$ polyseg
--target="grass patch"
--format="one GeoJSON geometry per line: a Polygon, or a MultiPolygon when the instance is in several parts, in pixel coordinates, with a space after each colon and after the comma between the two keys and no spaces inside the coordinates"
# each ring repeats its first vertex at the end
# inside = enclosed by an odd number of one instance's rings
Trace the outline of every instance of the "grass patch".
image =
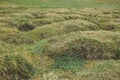
{"type": "MultiPolygon", "coordinates": [[[[60,0],[62,1],[56,0],[51,0],[43,1],[45,0],[38,1],[40,0],[36,0],[32,1],[34,0],[28,0],[30,1],[26,0],[27,1],[21,0],[9,0],[9,2],[11,2],[22,5],[32,6],[36,6],[44,8],[82,8],[89,7],[93,7],[104,8],[102,7],[111,8],[115,8],[119,7],[118,4],[114,3],[115,4],[111,4],[107,1],[92,0],[60,0]]],[[[112,2],[114,2],[113,0],[112,2]]]]}

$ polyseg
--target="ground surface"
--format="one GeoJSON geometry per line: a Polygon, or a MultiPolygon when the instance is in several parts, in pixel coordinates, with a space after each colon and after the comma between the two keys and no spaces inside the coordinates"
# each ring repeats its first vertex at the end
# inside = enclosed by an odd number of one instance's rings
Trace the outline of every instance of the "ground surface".
{"type": "Polygon", "coordinates": [[[40,0],[42,1],[36,0],[32,1],[18,0],[11,0],[7,1],[0,1],[0,80],[119,80],[120,78],[120,7],[119,0],[101,0],[103,1],[95,0],[65,0],[40,0]]]}

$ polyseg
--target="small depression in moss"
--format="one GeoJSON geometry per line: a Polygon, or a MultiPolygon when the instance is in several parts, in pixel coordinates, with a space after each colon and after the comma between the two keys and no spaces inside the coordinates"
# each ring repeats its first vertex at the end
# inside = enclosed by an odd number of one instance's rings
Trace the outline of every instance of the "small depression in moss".
{"type": "Polygon", "coordinates": [[[20,31],[30,31],[36,28],[36,27],[28,23],[26,23],[24,24],[19,26],[18,29],[20,31]]]}

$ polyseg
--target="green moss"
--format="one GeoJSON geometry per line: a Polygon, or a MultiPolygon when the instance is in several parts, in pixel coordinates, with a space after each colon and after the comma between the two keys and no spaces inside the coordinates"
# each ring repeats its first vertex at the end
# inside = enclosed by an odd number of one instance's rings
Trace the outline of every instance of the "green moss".
{"type": "Polygon", "coordinates": [[[64,54],[55,58],[55,64],[54,62],[53,67],[67,70],[76,70],[82,68],[83,66],[84,61],[83,60],[80,55],[74,55],[64,54]]]}

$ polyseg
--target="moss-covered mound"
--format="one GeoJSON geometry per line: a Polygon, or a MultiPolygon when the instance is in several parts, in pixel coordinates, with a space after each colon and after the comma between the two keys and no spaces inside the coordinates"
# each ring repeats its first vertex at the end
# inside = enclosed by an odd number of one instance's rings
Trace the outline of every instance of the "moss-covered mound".
{"type": "MultiPolygon", "coordinates": [[[[109,8],[85,8],[83,9],[79,8],[55,8],[49,9],[51,8],[45,8],[21,6],[17,5],[7,2],[7,3],[0,0],[0,80],[57,80],[97,80],[95,79],[102,80],[117,80],[120,78],[119,74],[120,74],[120,36],[120,8],[119,10],[116,4],[117,9],[109,8]]],[[[65,1],[76,2],[73,0],[55,0],[60,2],[60,4],[65,1]]],[[[39,0],[41,2],[45,2],[48,4],[53,0],[39,0]]],[[[112,6],[110,2],[114,0],[103,0],[99,3],[106,1],[112,6]]],[[[34,4],[30,2],[36,0],[26,1],[19,0],[19,2],[26,2],[34,4]]],[[[75,0],[78,1],[90,1],[90,0],[75,0]]],[[[65,4],[66,7],[70,4],[66,3],[65,4]]],[[[97,6],[98,4],[93,3],[96,4],[91,6],[97,6]]],[[[120,2],[117,0],[113,1],[116,2],[120,2]]],[[[47,5],[52,7],[54,5],[47,5]]],[[[75,3],[69,3],[72,5],[75,3]]],[[[105,5],[107,7],[111,7],[106,5],[105,5]]],[[[70,7],[76,7],[72,6],[70,7]]],[[[93,0],[96,1],[98,0],[93,0]]],[[[85,4],[81,5],[82,6],[85,4]]],[[[54,6],[55,7],[58,5],[54,6]]]]}
{"type": "Polygon", "coordinates": [[[120,40],[120,34],[115,32],[103,31],[77,31],[79,32],[75,32],[71,33],[58,36],[50,38],[49,40],[48,38],[48,44],[47,48],[45,44],[45,53],[49,54],[49,55],[53,56],[57,55],[56,56],[63,54],[74,54],[78,55],[76,54],[82,55],[80,56],[86,59],[104,59],[119,58],[118,56],[120,49],[120,44],[119,46],[120,40]]]}
{"type": "Polygon", "coordinates": [[[35,70],[33,66],[25,59],[21,56],[16,54],[8,54],[10,55],[7,54],[5,55],[0,55],[0,76],[1,74],[0,79],[3,80],[19,80],[23,79],[27,80],[33,75],[35,70]]]}

